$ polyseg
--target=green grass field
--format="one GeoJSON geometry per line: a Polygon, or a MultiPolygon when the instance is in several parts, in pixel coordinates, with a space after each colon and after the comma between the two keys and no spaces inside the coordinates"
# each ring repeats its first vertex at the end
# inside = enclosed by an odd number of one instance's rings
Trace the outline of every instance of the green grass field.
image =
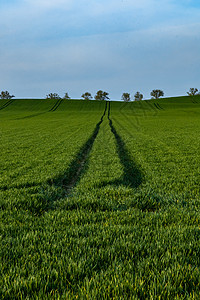
{"type": "Polygon", "coordinates": [[[143,101],[130,103],[71,100],[0,100],[0,141],[1,145],[0,166],[0,242],[0,299],[200,299],[200,136],[200,96],[143,101]]]}

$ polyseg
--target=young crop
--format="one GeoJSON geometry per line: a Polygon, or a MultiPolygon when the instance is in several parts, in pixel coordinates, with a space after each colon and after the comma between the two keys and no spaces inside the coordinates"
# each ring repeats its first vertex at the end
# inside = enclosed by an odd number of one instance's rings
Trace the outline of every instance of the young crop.
{"type": "Polygon", "coordinates": [[[193,103],[189,97],[174,99],[155,100],[126,103],[99,101],[75,101],[59,99],[50,100],[16,100],[0,111],[1,144],[0,171],[0,227],[1,231],[0,262],[0,299],[174,299],[198,299],[200,295],[200,267],[199,244],[200,229],[199,182],[200,178],[199,155],[199,120],[200,110],[199,99],[197,95],[193,103]]]}

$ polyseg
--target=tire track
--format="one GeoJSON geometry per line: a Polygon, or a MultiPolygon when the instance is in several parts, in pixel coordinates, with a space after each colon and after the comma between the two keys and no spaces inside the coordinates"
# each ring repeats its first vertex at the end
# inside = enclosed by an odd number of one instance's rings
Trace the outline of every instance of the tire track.
{"type": "Polygon", "coordinates": [[[122,184],[126,186],[128,186],[132,188],[136,188],[140,186],[143,181],[144,177],[141,171],[136,164],[132,159],[126,148],[126,146],[124,142],[118,133],[113,125],[112,121],[110,117],[110,103],[109,101],[108,112],[108,119],[111,131],[114,135],[116,141],[117,151],[120,161],[123,167],[123,174],[124,172],[123,178],[120,179],[112,182],[102,183],[102,185],[111,184],[118,185],[122,184]]]}
{"type": "Polygon", "coordinates": [[[10,100],[5,103],[5,104],[0,107],[0,110],[4,109],[13,103],[15,100],[11,100],[13,99],[10,100]]]}
{"type": "Polygon", "coordinates": [[[13,119],[15,120],[19,120],[31,118],[41,115],[45,114],[49,112],[53,112],[57,110],[57,109],[61,104],[63,101],[63,99],[59,99],[53,106],[49,111],[48,111],[37,113],[30,115],[19,118],[13,119]]]}
{"type": "Polygon", "coordinates": [[[99,122],[97,123],[95,128],[91,136],[81,148],[76,156],[71,163],[69,167],[64,174],[55,179],[51,182],[50,183],[60,187],[64,190],[65,196],[69,195],[74,187],[75,187],[80,180],[81,176],[85,173],[86,170],[90,152],[98,134],[105,115],[107,110],[107,103],[106,101],[105,109],[103,114],[99,122]]]}
{"type": "Polygon", "coordinates": [[[14,120],[20,120],[32,118],[36,116],[42,115],[48,113],[46,112],[40,112],[42,113],[37,113],[30,115],[19,118],[13,119],[14,120]]]}
{"type": "Polygon", "coordinates": [[[197,100],[196,96],[189,96],[191,100],[192,103],[195,104],[199,104],[199,99],[197,100]]]}
{"type": "Polygon", "coordinates": [[[61,104],[63,101],[63,99],[59,99],[55,104],[49,111],[49,112],[53,112],[57,110],[57,109],[61,104]]]}
{"type": "MultiPolygon", "coordinates": [[[[105,107],[105,108],[100,120],[96,125],[94,130],[91,136],[79,150],[76,156],[72,161],[65,173],[60,175],[58,177],[48,181],[47,183],[52,186],[53,185],[55,185],[64,189],[66,195],[71,191],[73,187],[77,184],[81,177],[86,165],[88,161],[89,155],[92,149],[92,147],[100,129],[100,125],[101,125],[105,116],[107,109],[107,101],[105,107]]],[[[4,191],[12,189],[16,189],[32,187],[41,187],[41,185],[37,184],[38,183],[32,184],[27,183],[24,185],[17,185],[9,187],[5,186],[0,187],[0,191],[4,191]]]]}
{"type": "MultiPolygon", "coordinates": [[[[31,214],[38,217],[42,215],[49,210],[55,209],[55,203],[60,200],[69,196],[84,174],[88,168],[89,156],[95,141],[100,129],[100,127],[104,119],[107,109],[107,103],[106,101],[104,111],[91,136],[83,145],[79,150],[77,154],[68,167],[65,172],[61,174],[57,177],[49,180],[45,183],[41,185],[35,184],[29,184],[12,187],[11,188],[12,189],[16,188],[27,189],[26,196],[28,199],[28,201],[23,201],[15,204],[15,208],[19,207],[30,211],[31,214]],[[36,189],[32,192],[28,190],[34,188],[36,189]]],[[[4,186],[0,190],[3,191],[9,190],[10,188],[4,186]]],[[[0,208],[4,209],[5,203],[0,208]]]]}
{"type": "Polygon", "coordinates": [[[61,174],[56,178],[49,180],[46,185],[40,187],[40,192],[42,199],[38,199],[38,202],[34,202],[29,205],[29,210],[35,215],[40,216],[49,210],[55,209],[55,203],[60,200],[67,197],[72,194],[73,190],[80,180],[88,168],[89,155],[92,149],[94,143],[98,134],[105,115],[107,110],[107,103],[106,101],[105,109],[103,114],[100,120],[97,124],[91,136],[80,149],[76,156],[71,163],[65,172],[61,174]],[[44,201],[41,200],[44,199],[44,201]]]}
{"type": "Polygon", "coordinates": [[[163,110],[163,108],[159,105],[161,104],[155,103],[154,102],[154,106],[159,110],[163,110]]]}

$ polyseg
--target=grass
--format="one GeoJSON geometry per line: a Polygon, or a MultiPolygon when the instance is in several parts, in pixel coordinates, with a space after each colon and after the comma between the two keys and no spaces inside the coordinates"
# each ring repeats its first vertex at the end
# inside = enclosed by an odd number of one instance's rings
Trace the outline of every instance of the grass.
{"type": "Polygon", "coordinates": [[[64,101],[57,107],[56,101],[46,100],[17,100],[0,111],[1,143],[0,174],[1,240],[0,299],[198,299],[200,295],[200,252],[199,248],[200,230],[200,197],[199,136],[200,97],[195,98],[185,97],[145,101],[138,103],[109,103],[90,101],[64,101]],[[56,107],[56,111],[51,111],[52,107],[56,107]]]}

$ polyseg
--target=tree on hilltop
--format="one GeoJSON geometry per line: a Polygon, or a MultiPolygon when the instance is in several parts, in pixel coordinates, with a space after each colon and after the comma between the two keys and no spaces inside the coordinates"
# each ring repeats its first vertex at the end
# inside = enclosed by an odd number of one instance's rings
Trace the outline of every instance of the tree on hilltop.
{"type": "Polygon", "coordinates": [[[71,99],[66,91],[64,98],[63,96],[63,99],[67,100],[71,99]]]}
{"type": "Polygon", "coordinates": [[[47,95],[46,98],[47,99],[61,99],[61,97],[56,93],[51,93],[47,95]]]}
{"type": "Polygon", "coordinates": [[[108,95],[110,94],[106,92],[104,92],[101,90],[100,90],[96,93],[95,98],[95,100],[105,100],[109,99],[108,95]]]}
{"type": "Polygon", "coordinates": [[[91,100],[93,98],[91,94],[92,93],[86,92],[84,94],[83,93],[81,97],[85,100],[91,100]]]}
{"type": "Polygon", "coordinates": [[[186,93],[190,96],[194,96],[198,94],[198,89],[196,88],[190,88],[189,92],[186,93]]]}
{"type": "Polygon", "coordinates": [[[143,98],[143,94],[139,93],[141,92],[136,92],[134,96],[136,102],[137,101],[141,101],[143,98]]]}
{"type": "Polygon", "coordinates": [[[123,92],[122,97],[121,99],[126,102],[129,102],[131,100],[130,95],[129,93],[124,93],[123,92]]]}
{"type": "Polygon", "coordinates": [[[8,91],[2,91],[0,95],[0,98],[3,99],[10,99],[16,96],[13,95],[10,95],[8,91]]]}
{"type": "Polygon", "coordinates": [[[164,92],[163,91],[158,89],[154,89],[154,91],[153,89],[150,95],[152,96],[152,99],[157,99],[164,96],[164,92]]]}

